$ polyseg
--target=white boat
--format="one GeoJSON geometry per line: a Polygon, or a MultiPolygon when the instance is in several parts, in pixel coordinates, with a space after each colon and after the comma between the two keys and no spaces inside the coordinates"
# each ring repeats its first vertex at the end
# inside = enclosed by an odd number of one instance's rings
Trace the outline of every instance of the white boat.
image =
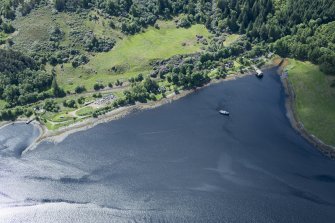
{"type": "Polygon", "coordinates": [[[223,115],[229,115],[229,112],[224,110],[220,110],[219,113],[223,115]]]}

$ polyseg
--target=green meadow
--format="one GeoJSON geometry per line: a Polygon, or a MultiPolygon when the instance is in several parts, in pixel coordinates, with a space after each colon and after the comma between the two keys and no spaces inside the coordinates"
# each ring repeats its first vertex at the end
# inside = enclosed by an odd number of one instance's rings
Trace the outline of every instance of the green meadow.
{"type": "Polygon", "coordinates": [[[201,45],[196,43],[196,34],[208,37],[209,33],[203,25],[195,25],[188,29],[182,28],[176,28],[173,22],[160,22],[160,29],[156,29],[152,27],[148,29],[143,33],[128,37],[119,42],[119,43],[114,49],[109,52],[100,54],[93,58],[89,64],[89,66],[95,67],[99,73],[106,72],[106,70],[114,66],[124,66],[131,71],[143,71],[151,60],[156,59],[164,59],[179,54],[190,54],[199,51],[201,45]]]}
{"type": "Polygon", "coordinates": [[[230,34],[232,35],[228,35],[225,40],[224,45],[225,47],[226,45],[226,47],[230,45],[234,42],[238,40],[241,36],[237,34],[230,34]]]}
{"type": "Polygon", "coordinates": [[[291,59],[288,67],[289,80],[292,85],[296,95],[296,100],[295,107],[298,117],[303,124],[306,130],[328,144],[335,145],[335,83],[335,77],[326,75],[319,70],[319,67],[308,62],[303,62],[291,59]]]}
{"type": "Polygon", "coordinates": [[[87,116],[92,115],[92,114],[94,110],[93,108],[88,106],[89,107],[86,107],[82,108],[77,111],[76,110],[76,115],[81,116],[87,116]]]}
{"type": "Polygon", "coordinates": [[[92,57],[89,63],[74,69],[71,64],[65,64],[63,68],[58,67],[57,70],[60,85],[66,90],[73,90],[79,83],[85,86],[88,90],[92,90],[94,84],[98,82],[106,84],[121,79],[125,80],[140,73],[147,74],[151,71],[150,62],[157,59],[166,59],[176,55],[185,54],[189,54],[201,51],[203,45],[197,42],[196,35],[201,35],[208,39],[210,35],[207,29],[202,25],[194,25],[188,29],[182,28],[177,28],[173,21],[162,21],[158,23],[160,28],[158,29],[151,27],[141,33],[118,40],[117,44],[111,51],[104,53],[98,53],[92,57]],[[117,70],[112,70],[113,66],[117,70]]]}

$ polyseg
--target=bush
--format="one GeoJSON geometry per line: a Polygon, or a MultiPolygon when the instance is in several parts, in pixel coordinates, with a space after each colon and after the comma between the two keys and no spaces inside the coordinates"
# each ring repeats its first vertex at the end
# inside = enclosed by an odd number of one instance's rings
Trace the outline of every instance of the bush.
{"type": "Polygon", "coordinates": [[[102,96],[102,94],[100,93],[96,94],[93,94],[93,97],[96,98],[101,98],[102,96]]]}
{"type": "Polygon", "coordinates": [[[117,28],[116,27],[115,24],[112,20],[109,22],[109,26],[113,29],[117,28]]]}
{"type": "Polygon", "coordinates": [[[149,100],[156,101],[157,100],[156,95],[154,93],[150,93],[149,98],[151,99],[149,100]]]}
{"type": "Polygon", "coordinates": [[[92,115],[94,117],[92,118],[97,118],[98,116],[98,112],[96,111],[94,111],[92,115]]]}
{"type": "Polygon", "coordinates": [[[144,79],[143,74],[139,73],[141,74],[138,74],[138,75],[135,79],[136,82],[140,82],[144,79]]]}
{"type": "Polygon", "coordinates": [[[94,34],[90,34],[86,36],[84,40],[86,50],[92,52],[106,52],[113,48],[116,42],[114,39],[108,38],[98,38],[93,35],[94,34]]]}
{"type": "Polygon", "coordinates": [[[52,28],[50,31],[50,41],[57,42],[61,41],[64,35],[64,32],[57,26],[53,27],[52,28]]]}
{"type": "Polygon", "coordinates": [[[191,22],[189,21],[187,17],[183,16],[185,17],[183,17],[178,21],[177,26],[180,27],[187,28],[191,26],[191,22]]]}
{"type": "Polygon", "coordinates": [[[333,65],[327,62],[323,62],[320,66],[320,70],[326,74],[333,75],[335,75],[335,65],[333,65]]]}
{"type": "Polygon", "coordinates": [[[95,91],[97,91],[104,88],[104,85],[99,83],[95,83],[93,87],[95,91]]]}
{"type": "Polygon", "coordinates": [[[33,111],[31,109],[27,109],[24,111],[24,115],[29,118],[30,117],[33,115],[33,111]]]}
{"type": "Polygon", "coordinates": [[[78,94],[83,92],[87,90],[86,89],[85,86],[79,85],[81,86],[77,86],[75,89],[75,92],[78,94]]]}
{"type": "Polygon", "coordinates": [[[175,86],[174,85],[173,90],[175,94],[179,94],[179,90],[177,86],[175,86]]]}
{"type": "Polygon", "coordinates": [[[63,101],[63,105],[64,107],[75,108],[77,107],[75,100],[71,99],[72,100],[65,100],[63,101]]]}
{"type": "Polygon", "coordinates": [[[157,93],[159,88],[159,87],[156,81],[153,80],[148,77],[149,78],[146,78],[143,84],[145,89],[149,92],[152,93],[157,93]]]}
{"type": "Polygon", "coordinates": [[[72,66],[75,68],[81,65],[83,65],[89,62],[89,58],[87,56],[83,55],[78,55],[80,56],[75,56],[72,61],[72,66]]]}
{"type": "Polygon", "coordinates": [[[3,31],[8,34],[12,33],[16,30],[15,29],[11,24],[7,23],[3,23],[1,28],[2,28],[3,31]]]}
{"type": "Polygon", "coordinates": [[[60,108],[59,107],[55,101],[51,100],[46,100],[44,105],[43,108],[44,109],[47,111],[54,112],[58,112],[60,108]]]}
{"type": "Polygon", "coordinates": [[[83,97],[79,97],[81,98],[78,98],[77,102],[80,104],[84,104],[85,102],[85,98],[83,97]]]}
{"type": "Polygon", "coordinates": [[[123,82],[118,79],[117,81],[116,79],[115,85],[118,86],[122,86],[123,84],[123,82]]]}

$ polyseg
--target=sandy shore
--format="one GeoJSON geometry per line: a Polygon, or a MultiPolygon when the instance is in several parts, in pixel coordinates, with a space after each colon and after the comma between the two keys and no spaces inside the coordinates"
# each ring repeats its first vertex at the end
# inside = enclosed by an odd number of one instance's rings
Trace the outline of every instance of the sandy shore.
{"type": "MultiPolygon", "coordinates": [[[[297,113],[295,109],[295,94],[294,90],[289,81],[288,78],[285,78],[281,77],[281,80],[285,90],[286,98],[285,105],[287,113],[287,116],[293,128],[297,131],[308,141],[312,144],[324,154],[332,159],[335,159],[335,147],[326,144],[319,139],[315,136],[309,133],[304,127],[303,123],[299,121],[299,119],[297,113]]],[[[287,65],[287,61],[286,60],[282,60],[279,65],[278,74],[281,75],[284,69],[287,65]]]]}

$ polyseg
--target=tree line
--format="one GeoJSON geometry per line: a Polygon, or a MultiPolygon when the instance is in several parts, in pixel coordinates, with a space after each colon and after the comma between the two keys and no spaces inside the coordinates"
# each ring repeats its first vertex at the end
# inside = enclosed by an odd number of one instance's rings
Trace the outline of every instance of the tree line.
{"type": "Polygon", "coordinates": [[[316,20],[307,24],[302,24],[297,26],[293,34],[284,37],[276,41],[271,47],[280,55],[284,57],[292,57],[296,58],[300,60],[308,60],[316,64],[320,64],[320,69],[327,74],[335,74],[335,22],[331,22],[320,26],[318,26],[316,20]]]}

